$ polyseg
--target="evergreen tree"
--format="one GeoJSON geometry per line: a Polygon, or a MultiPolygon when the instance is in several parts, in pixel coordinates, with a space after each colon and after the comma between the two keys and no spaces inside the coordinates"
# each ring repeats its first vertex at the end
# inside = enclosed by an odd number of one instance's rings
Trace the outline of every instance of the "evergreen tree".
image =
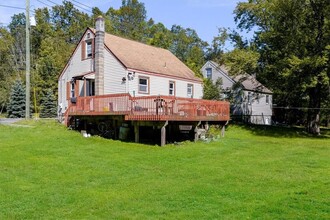
{"type": "Polygon", "coordinates": [[[203,92],[203,99],[214,100],[221,100],[221,99],[223,96],[223,92],[222,85],[223,85],[221,77],[220,79],[219,77],[215,83],[213,83],[211,79],[204,79],[203,92]]]}
{"type": "Polygon", "coordinates": [[[55,97],[51,89],[48,89],[43,97],[41,101],[41,108],[40,117],[43,118],[52,118],[57,116],[57,106],[55,97]]]}
{"type": "Polygon", "coordinates": [[[17,80],[14,84],[11,91],[10,95],[10,99],[8,105],[8,117],[11,118],[24,118],[25,116],[25,89],[21,81],[19,80],[17,80]]]}

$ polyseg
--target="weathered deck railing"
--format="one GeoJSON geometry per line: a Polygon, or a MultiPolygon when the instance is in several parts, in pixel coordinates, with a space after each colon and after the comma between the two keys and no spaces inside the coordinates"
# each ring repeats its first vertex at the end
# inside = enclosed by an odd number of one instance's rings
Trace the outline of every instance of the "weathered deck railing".
{"type": "Polygon", "coordinates": [[[168,120],[179,121],[225,121],[229,120],[229,103],[222,101],[215,101],[199,99],[185,98],[181,98],[170,96],[156,96],[132,97],[128,94],[116,94],[99,96],[77,97],[75,105],[74,103],[70,104],[68,115],[125,115],[126,120],[164,121],[168,120]]]}

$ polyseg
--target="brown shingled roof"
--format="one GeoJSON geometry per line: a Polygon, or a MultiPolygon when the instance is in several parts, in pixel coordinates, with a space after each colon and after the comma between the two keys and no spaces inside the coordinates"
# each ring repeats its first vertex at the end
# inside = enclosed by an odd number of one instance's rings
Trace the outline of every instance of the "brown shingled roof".
{"type": "Polygon", "coordinates": [[[222,65],[221,66],[217,63],[213,61],[208,61],[210,62],[217,68],[227,74],[230,78],[236,82],[240,82],[244,89],[252,91],[258,91],[260,92],[272,94],[273,92],[266,87],[257,80],[256,77],[253,76],[245,73],[245,74],[238,75],[236,76],[229,75],[230,69],[228,66],[222,65]]]}
{"type": "Polygon", "coordinates": [[[234,81],[239,82],[241,83],[244,88],[244,89],[252,91],[257,91],[265,93],[273,93],[268,88],[263,85],[254,77],[250,75],[246,74],[242,75],[239,75],[233,78],[234,81]]]}
{"type": "MultiPolygon", "coordinates": [[[[135,41],[127,39],[106,33],[105,34],[105,45],[117,58],[126,68],[131,69],[147,72],[166,75],[197,81],[202,81],[200,78],[196,77],[194,72],[190,69],[174,55],[168,50],[148,45],[135,41]]],[[[95,29],[91,29],[95,34],[95,29]]]]}

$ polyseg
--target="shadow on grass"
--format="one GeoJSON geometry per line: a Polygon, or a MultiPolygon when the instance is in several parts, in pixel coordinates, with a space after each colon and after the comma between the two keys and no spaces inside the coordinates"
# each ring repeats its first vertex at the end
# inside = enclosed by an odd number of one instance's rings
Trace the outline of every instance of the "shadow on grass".
{"type": "MultiPolygon", "coordinates": [[[[294,127],[276,126],[256,125],[248,124],[250,125],[244,124],[235,124],[233,125],[239,126],[244,129],[248,131],[253,133],[255,135],[262,136],[277,137],[298,138],[309,138],[326,139],[330,139],[330,129],[328,128],[321,128],[321,135],[314,135],[307,133],[305,128],[301,127],[294,127]]],[[[227,128],[230,129],[230,126],[227,128]]]]}

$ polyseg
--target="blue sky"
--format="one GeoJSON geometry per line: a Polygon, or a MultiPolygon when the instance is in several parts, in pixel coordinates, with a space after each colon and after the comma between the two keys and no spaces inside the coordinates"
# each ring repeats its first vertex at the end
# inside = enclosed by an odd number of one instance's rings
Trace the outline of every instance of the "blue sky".
{"type": "MultiPolygon", "coordinates": [[[[233,28],[237,25],[235,25],[233,12],[237,3],[240,1],[247,1],[245,0],[140,0],[140,2],[144,2],[148,18],[153,18],[155,22],[161,22],[168,28],[175,24],[183,26],[185,28],[191,28],[196,30],[201,39],[210,43],[214,36],[218,35],[218,28],[223,27],[229,27],[233,28]]],[[[98,7],[105,12],[110,7],[117,9],[121,6],[121,0],[70,0],[80,10],[88,13],[89,8],[84,6],[94,7],[94,6],[98,7]],[[82,10],[84,7],[86,11],[82,10]]],[[[13,14],[23,12],[23,9],[19,9],[7,8],[0,6],[0,23],[7,25],[10,21],[13,14]]],[[[54,3],[61,4],[62,0],[30,0],[30,5],[32,10],[41,7],[47,7],[46,5],[54,6],[54,3]]],[[[11,1],[0,0],[0,5],[5,5],[23,8],[25,8],[25,0],[9,0],[11,1]]]]}

